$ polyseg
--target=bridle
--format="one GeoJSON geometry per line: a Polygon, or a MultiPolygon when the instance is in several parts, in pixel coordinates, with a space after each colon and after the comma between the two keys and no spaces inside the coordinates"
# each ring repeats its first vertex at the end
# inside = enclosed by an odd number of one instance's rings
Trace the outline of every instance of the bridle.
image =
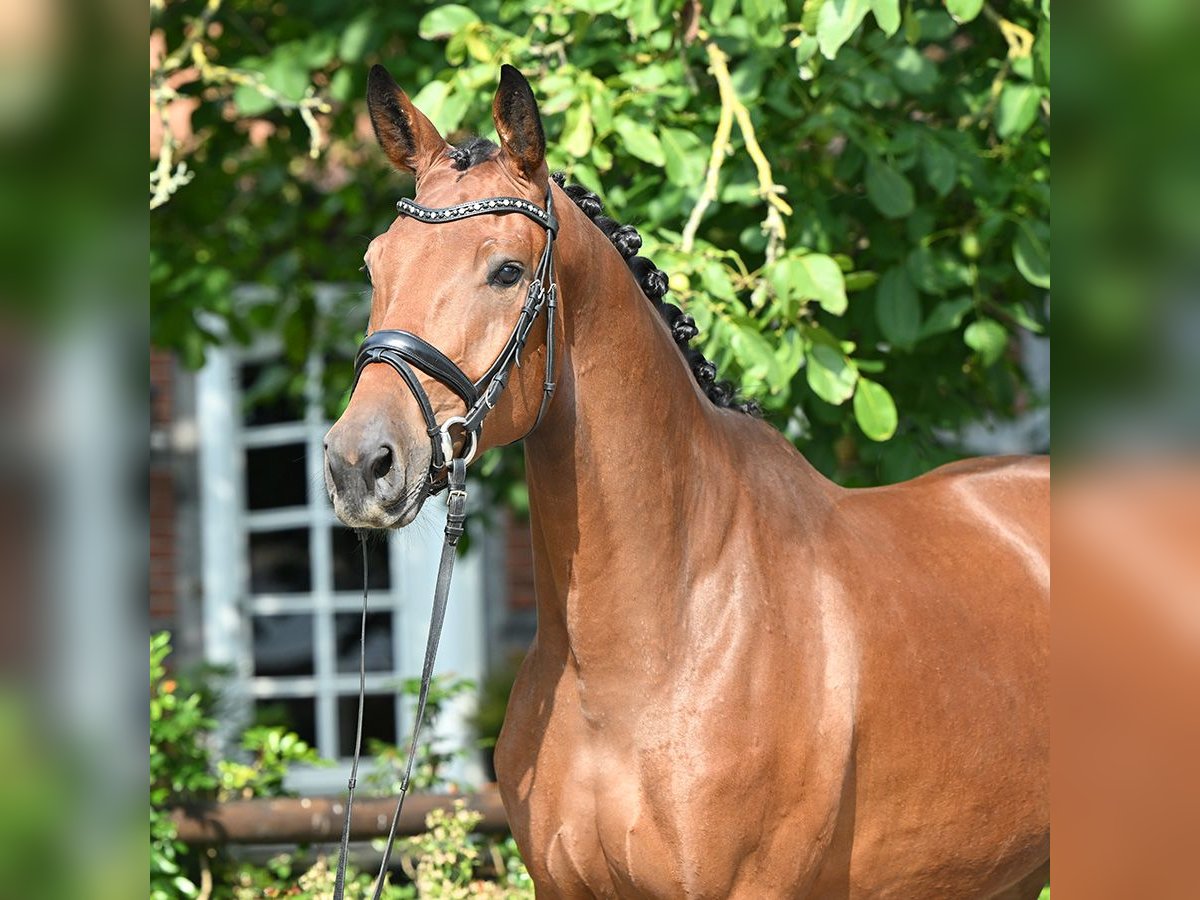
{"type": "Polygon", "coordinates": [[[378,330],[368,335],[360,346],[355,362],[354,387],[368,364],[386,363],[401,376],[421,408],[431,442],[431,459],[427,489],[432,496],[446,487],[447,479],[440,479],[454,457],[454,439],[449,430],[460,426],[463,432],[463,457],[468,465],[476,453],[483,422],[507,384],[512,368],[520,365],[520,355],[532,328],[543,309],[547,310],[546,365],[541,404],[530,433],[540,424],[554,393],[554,328],[558,294],[554,282],[553,249],[558,223],[553,211],[552,191],[547,189],[545,211],[526,199],[511,197],[495,197],[442,208],[426,207],[403,198],[396,205],[400,213],[424,223],[440,223],[478,216],[517,213],[534,220],[547,231],[546,244],[529,286],[528,292],[511,335],[491,366],[477,381],[472,381],[453,360],[420,336],[405,330],[378,330]],[[450,389],[465,403],[465,413],[438,423],[428,395],[414,372],[415,367],[450,389]]]}
{"type": "MultiPolygon", "coordinates": [[[[546,230],[546,243],[512,333],[493,363],[478,381],[472,381],[455,362],[422,337],[405,330],[378,330],[366,336],[357,353],[352,393],[367,365],[383,362],[399,374],[419,404],[431,443],[431,459],[426,485],[427,494],[433,495],[448,487],[447,519],[414,723],[404,774],[371,900],[379,900],[403,805],[408,791],[444,619],[457,546],[464,531],[466,512],[466,467],[476,454],[484,419],[495,406],[543,308],[547,313],[546,338],[546,364],[541,403],[535,420],[525,438],[540,425],[554,393],[555,315],[557,304],[553,252],[558,223],[553,211],[552,188],[547,189],[545,211],[523,198],[495,197],[434,209],[404,198],[397,203],[398,212],[425,223],[438,223],[485,215],[517,213],[534,220],[546,230]],[[431,402],[413,368],[444,384],[464,402],[465,413],[438,423],[431,402]],[[450,428],[462,427],[462,455],[456,455],[450,428]]],[[[333,899],[343,900],[353,800],[360,757],[365,695],[365,660],[367,609],[367,555],[365,539],[362,545],[364,586],[360,634],[359,687],[356,735],[333,899]]]]}

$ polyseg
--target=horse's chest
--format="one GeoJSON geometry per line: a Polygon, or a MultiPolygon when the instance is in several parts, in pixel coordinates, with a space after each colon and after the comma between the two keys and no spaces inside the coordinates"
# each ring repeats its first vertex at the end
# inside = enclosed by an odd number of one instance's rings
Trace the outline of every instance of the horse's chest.
{"type": "Polygon", "coordinates": [[[632,731],[623,727],[606,728],[584,720],[577,708],[558,703],[556,711],[544,724],[540,740],[504,750],[505,758],[501,776],[513,829],[539,886],[552,884],[560,896],[677,897],[684,890],[698,896],[727,896],[742,838],[757,830],[763,819],[756,813],[753,827],[737,836],[719,824],[728,817],[728,787],[759,767],[753,752],[721,753],[703,735],[691,734],[668,716],[632,731]]]}

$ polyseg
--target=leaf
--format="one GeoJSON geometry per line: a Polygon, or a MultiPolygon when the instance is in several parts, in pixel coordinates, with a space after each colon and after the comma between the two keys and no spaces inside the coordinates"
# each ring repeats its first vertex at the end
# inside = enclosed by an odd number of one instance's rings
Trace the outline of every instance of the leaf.
{"type": "Polygon", "coordinates": [[[846,311],[847,303],[844,276],[836,262],[829,255],[810,253],[796,259],[793,271],[796,279],[794,290],[799,297],[815,299],[823,309],[834,315],[841,315],[846,311]]]}
{"type": "Polygon", "coordinates": [[[1005,305],[1005,308],[1010,314],[1015,322],[1022,327],[1031,332],[1037,334],[1042,334],[1045,330],[1041,324],[1035,319],[1030,314],[1021,303],[1013,303],[1005,305]]]}
{"type": "Polygon", "coordinates": [[[858,372],[852,361],[838,350],[824,343],[812,343],[806,355],[807,362],[806,375],[809,386],[818,397],[834,405],[840,405],[853,395],[858,376],[858,372]]]}
{"type": "Polygon", "coordinates": [[[1037,86],[1030,84],[1016,84],[1011,82],[1004,85],[1001,93],[996,115],[996,132],[1002,139],[1021,135],[1035,122],[1042,93],[1037,86]]]}
{"type": "Polygon", "coordinates": [[[466,111],[469,96],[464,90],[455,90],[450,83],[438,80],[428,82],[412,99],[412,102],[431,120],[441,133],[446,134],[458,128],[466,111]]]}
{"type": "Polygon", "coordinates": [[[1008,344],[1008,333],[1000,323],[985,317],[981,317],[967,327],[964,333],[964,343],[979,354],[985,366],[990,366],[1000,358],[1008,344]]]}
{"type": "Polygon", "coordinates": [[[924,338],[946,332],[955,330],[960,326],[965,313],[973,307],[973,300],[969,297],[960,297],[952,299],[941,301],[932,310],[922,326],[920,332],[920,338],[924,338]]]}
{"type": "Polygon", "coordinates": [[[825,0],[818,15],[817,36],[822,55],[829,59],[834,59],[839,49],[854,33],[865,17],[871,6],[870,0],[825,0]]]}
{"type": "Polygon", "coordinates": [[[914,47],[905,46],[891,54],[892,76],[901,88],[911,94],[929,94],[937,84],[938,78],[936,66],[914,47]]]}
{"type": "Polygon", "coordinates": [[[663,149],[657,136],[648,126],[622,114],[614,119],[614,128],[622,139],[625,149],[634,156],[654,166],[663,166],[665,162],[663,149]]]}
{"type": "Polygon", "coordinates": [[[898,422],[898,415],[894,400],[885,387],[866,378],[860,377],[854,394],[853,409],[856,420],[863,432],[869,439],[880,442],[890,439],[895,433],[898,422]]]}
{"type": "Polygon", "coordinates": [[[761,381],[779,381],[770,377],[775,367],[774,349],[760,333],[752,327],[738,326],[732,328],[731,344],[748,378],[761,381]]]}
{"type": "Polygon", "coordinates": [[[468,7],[457,4],[448,4],[431,9],[420,21],[418,28],[418,35],[425,40],[434,40],[448,38],[458,33],[468,26],[480,21],[479,16],[468,7]]]}
{"type": "Polygon", "coordinates": [[[867,163],[866,178],[867,196],[875,207],[887,218],[901,218],[908,215],[913,211],[915,200],[912,185],[905,176],[889,165],[877,159],[872,159],[867,163]]]}
{"type": "Polygon", "coordinates": [[[891,343],[904,349],[910,349],[919,337],[921,325],[921,310],[919,297],[903,267],[894,267],[884,274],[876,290],[876,320],[884,337],[891,343]]]}
{"type": "Polygon", "coordinates": [[[733,0],[714,0],[709,14],[709,18],[713,25],[721,26],[727,23],[732,13],[735,4],[733,0]]]}
{"type": "Polygon", "coordinates": [[[887,36],[892,36],[899,29],[901,18],[899,0],[871,0],[871,8],[877,23],[887,36]]]}
{"type": "Polygon", "coordinates": [[[561,145],[564,151],[573,157],[581,157],[587,154],[592,144],[594,132],[592,123],[590,103],[585,101],[574,106],[568,110],[565,119],[563,131],[560,138],[561,145]]]}
{"type": "Polygon", "coordinates": [[[698,137],[692,132],[674,128],[663,128],[659,137],[665,160],[665,168],[668,179],[681,186],[699,189],[705,170],[704,146],[698,137]]]}
{"type": "Polygon", "coordinates": [[[958,23],[970,22],[978,16],[982,9],[984,0],[946,0],[946,8],[958,23]]]}
{"type": "Polygon", "coordinates": [[[1012,250],[1015,264],[1023,277],[1034,286],[1046,289],[1051,288],[1050,255],[1048,245],[1050,230],[1044,222],[1027,220],[1019,223],[1012,250]]]}
{"type": "Polygon", "coordinates": [[[246,85],[240,85],[234,90],[233,100],[239,112],[242,116],[252,117],[259,116],[274,108],[275,103],[253,87],[246,85]]]}
{"type": "Polygon", "coordinates": [[[957,161],[953,152],[938,140],[926,134],[921,146],[921,163],[928,183],[939,197],[945,197],[954,187],[957,175],[957,161]]]}
{"type": "Polygon", "coordinates": [[[631,31],[636,35],[647,35],[659,28],[660,20],[656,8],[655,0],[630,0],[629,23],[631,31]]]}
{"type": "Polygon", "coordinates": [[[356,62],[360,60],[365,50],[373,29],[373,22],[374,12],[369,10],[353,19],[345,28],[339,42],[337,55],[343,62],[356,62]]]}

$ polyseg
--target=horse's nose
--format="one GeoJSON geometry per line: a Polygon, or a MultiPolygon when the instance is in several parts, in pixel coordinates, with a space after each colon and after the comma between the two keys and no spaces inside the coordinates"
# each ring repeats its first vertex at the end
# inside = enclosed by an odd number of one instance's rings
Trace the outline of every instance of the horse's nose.
{"type": "Polygon", "coordinates": [[[337,493],[345,500],[358,504],[371,499],[386,506],[399,498],[404,482],[396,442],[379,426],[354,435],[354,429],[334,429],[326,436],[325,447],[326,464],[330,480],[337,493]]]}

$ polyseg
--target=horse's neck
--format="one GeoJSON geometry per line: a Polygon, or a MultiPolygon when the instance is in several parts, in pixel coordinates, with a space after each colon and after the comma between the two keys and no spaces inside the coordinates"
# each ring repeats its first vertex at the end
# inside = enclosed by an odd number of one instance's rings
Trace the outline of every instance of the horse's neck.
{"type": "Polygon", "coordinates": [[[572,205],[564,220],[564,235],[558,263],[566,350],[557,376],[558,390],[544,423],[527,442],[527,463],[539,613],[539,647],[558,641],[577,663],[639,652],[644,647],[661,656],[669,627],[680,613],[685,528],[693,516],[718,514],[725,478],[703,478],[700,469],[720,469],[728,444],[721,414],[699,393],[665,326],[644,296],[621,257],[572,205]]]}

